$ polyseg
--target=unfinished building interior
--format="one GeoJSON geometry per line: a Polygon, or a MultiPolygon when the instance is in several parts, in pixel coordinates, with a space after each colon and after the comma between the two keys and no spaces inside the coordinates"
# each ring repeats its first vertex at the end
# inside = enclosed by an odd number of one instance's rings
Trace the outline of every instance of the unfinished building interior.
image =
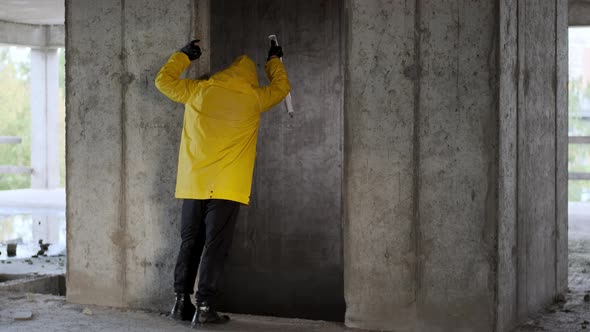
{"type": "MultiPolygon", "coordinates": [[[[187,78],[204,77],[225,67],[241,53],[253,58],[263,79],[269,34],[280,36],[296,114],[289,118],[282,104],[262,115],[250,207],[242,208],[224,279],[219,309],[228,312],[343,322],[347,327],[388,331],[509,331],[568,290],[568,122],[568,0],[468,0],[319,0],[269,1],[215,0],[65,0],[67,220],[67,301],[72,303],[168,310],[174,293],[171,282],[179,240],[180,202],[173,197],[184,105],[172,103],[157,91],[153,79],[168,57],[193,38],[200,38],[204,56],[192,63],[187,78]]],[[[577,22],[590,22],[590,1],[573,1],[577,22]]]]}

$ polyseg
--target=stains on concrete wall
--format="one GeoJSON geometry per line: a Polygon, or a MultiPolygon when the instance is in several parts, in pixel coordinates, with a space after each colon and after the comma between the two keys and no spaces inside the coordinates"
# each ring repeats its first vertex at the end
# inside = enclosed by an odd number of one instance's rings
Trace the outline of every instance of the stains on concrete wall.
{"type": "Polygon", "coordinates": [[[497,301],[498,305],[497,318],[497,330],[502,331],[511,327],[517,320],[518,314],[517,293],[517,262],[518,258],[517,245],[517,206],[518,202],[517,187],[517,117],[520,69],[518,65],[518,3],[510,0],[500,1],[499,7],[500,18],[499,31],[499,131],[499,149],[498,220],[498,252],[497,301]]]}
{"type": "Polygon", "coordinates": [[[470,329],[486,331],[493,325],[494,317],[496,255],[498,138],[497,119],[497,10],[495,2],[485,1],[458,2],[452,1],[424,1],[419,12],[421,53],[420,106],[418,121],[419,143],[415,151],[420,154],[418,163],[415,167],[419,181],[416,200],[418,214],[414,222],[419,224],[420,233],[416,234],[418,243],[418,268],[416,297],[417,305],[418,330],[443,331],[470,329]]]}
{"type": "Polygon", "coordinates": [[[173,198],[179,138],[182,125],[183,105],[171,103],[154,88],[153,79],[166,58],[185,44],[191,35],[190,17],[193,4],[187,0],[180,0],[164,3],[160,1],[67,1],[67,79],[68,255],[68,301],[83,303],[169,309],[174,261],[179,240],[178,233],[180,204],[173,198]]]}
{"type": "Polygon", "coordinates": [[[568,5],[564,0],[539,3],[519,2],[518,13],[518,34],[519,42],[518,55],[521,77],[525,82],[519,86],[518,104],[517,183],[517,270],[518,277],[517,292],[518,319],[525,319],[526,315],[549,303],[556,294],[565,292],[567,285],[567,92],[567,27],[565,20],[568,5]]]}
{"type": "Polygon", "coordinates": [[[413,223],[414,217],[415,170],[414,163],[415,120],[420,102],[418,81],[422,72],[422,65],[417,37],[414,1],[350,1],[348,10],[347,78],[345,116],[345,189],[344,206],[346,218],[345,229],[345,293],[347,304],[346,325],[375,329],[388,329],[411,330],[416,318],[415,280],[417,271],[416,235],[419,231],[418,224],[413,223]]]}
{"type": "Polygon", "coordinates": [[[118,238],[119,219],[121,183],[119,174],[121,170],[121,143],[119,139],[123,129],[120,121],[121,89],[120,81],[112,78],[112,74],[122,72],[122,64],[119,60],[121,33],[120,27],[121,9],[116,0],[99,2],[85,1],[81,2],[68,2],[66,7],[67,33],[66,41],[67,55],[67,134],[66,153],[68,178],[67,193],[68,300],[75,302],[114,305],[124,305],[122,285],[120,279],[124,266],[118,264],[120,256],[111,239],[118,238]],[[104,20],[108,20],[108,24],[98,24],[104,20]]]}

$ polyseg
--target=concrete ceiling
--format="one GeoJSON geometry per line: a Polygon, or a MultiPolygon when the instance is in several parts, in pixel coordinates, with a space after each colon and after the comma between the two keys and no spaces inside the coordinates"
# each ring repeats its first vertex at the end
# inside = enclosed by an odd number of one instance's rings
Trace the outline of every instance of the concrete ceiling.
{"type": "Polygon", "coordinates": [[[19,23],[23,23],[39,25],[63,25],[65,20],[65,8],[64,4],[65,0],[0,0],[0,20],[19,23]]]}

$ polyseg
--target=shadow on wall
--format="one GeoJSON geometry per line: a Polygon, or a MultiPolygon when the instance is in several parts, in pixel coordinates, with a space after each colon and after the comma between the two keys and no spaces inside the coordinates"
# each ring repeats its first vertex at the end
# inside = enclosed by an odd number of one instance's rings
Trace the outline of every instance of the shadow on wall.
{"type": "Polygon", "coordinates": [[[291,84],[295,113],[293,118],[289,117],[282,103],[262,115],[257,148],[257,158],[250,207],[242,209],[224,282],[223,311],[339,321],[344,319],[341,192],[342,183],[343,95],[343,51],[341,38],[343,1],[339,0],[315,1],[278,1],[253,3],[245,1],[211,1],[211,67],[213,71],[222,69],[244,52],[257,63],[260,85],[268,84],[264,70],[269,46],[268,35],[276,34],[285,51],[284,60],[291,84]],[[326,56],[326,50],[330,50],[330,56],[326,56]]]}

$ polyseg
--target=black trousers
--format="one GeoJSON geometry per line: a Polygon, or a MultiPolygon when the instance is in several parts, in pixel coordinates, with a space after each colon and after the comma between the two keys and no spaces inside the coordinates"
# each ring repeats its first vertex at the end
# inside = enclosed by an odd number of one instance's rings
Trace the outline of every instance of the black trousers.
{"type": "Polygon", "coordinates": [[[192,294],[198,270],[200,266],[199,280],[196,301],[211,301],[218,291],[218,285],[222,275],[226,258],[233,239],[233,235],[239,210],[240,204],[232,201],[215,199],[199,200],[185,199],[182,206],[181,229],[181,244],[175,269],[175,277],[174,284],[175,292],[180,293],[192,294]]]}

